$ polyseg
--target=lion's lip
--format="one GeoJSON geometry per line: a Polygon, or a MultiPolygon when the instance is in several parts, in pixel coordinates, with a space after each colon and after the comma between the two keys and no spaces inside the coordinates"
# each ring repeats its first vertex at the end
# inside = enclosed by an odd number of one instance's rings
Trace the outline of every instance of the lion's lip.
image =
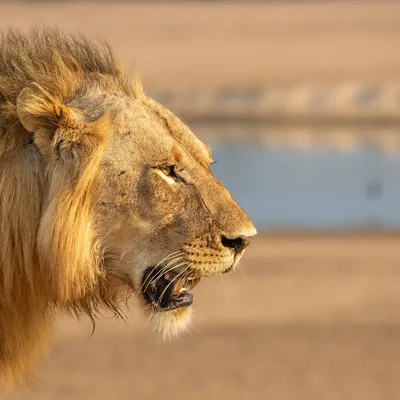
{"type": "Polygon", "coordinates": [[[240,260],[244,253],[244,250],[242,250],[234,255],[234,259],[232,264],[224,271],[221,273],[228,273],[234,269],[238,264],[240,260]]]}
{"type": "Polygon", "coordinates": [[[168,311],[179,308],[190,306],[193,302],[193,296],[189,291],[199,284],[201,279],[188,276],[182,276],[179,274],[168,272],[163,275],[161,269],[149,267],[146,271],[143,277],[142,288],[142,294],[145,300],[158,311],[168,311]]]}

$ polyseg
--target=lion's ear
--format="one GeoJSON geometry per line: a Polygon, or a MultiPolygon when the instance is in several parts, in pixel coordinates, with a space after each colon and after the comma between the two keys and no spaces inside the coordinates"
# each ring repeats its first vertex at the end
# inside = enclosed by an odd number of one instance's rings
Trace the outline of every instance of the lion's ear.
{"type": "Polygon", "coordinates": [[[50,158],[54,156],[59,157],[61,151],[65,150],[73,152],[74,157],[80,154],[91,154],[95,148],[107,138],[110,130],[108,115],[104,115],[97,120],[87,123],[77,119],[78,110],[71,111],[71,109],[35,82],[28,87],[24,88],[20,93],[17,100],[17,111],[20,121],[26,130],[35,134],[34,143],[39,150],[46,158],[50,158]]]}
{"type": "Polygon", "coordinates": [[[17,110],[20,121],[26,130],[30,132],[35,132],[42,128],[46,128],[50,129],[55,127],[59,124],[60,120],[70,117],[68,108],[43,88],[36,83],[32,83],[29,87],[24,88],[20,93],[17,100],[17,110]]]}

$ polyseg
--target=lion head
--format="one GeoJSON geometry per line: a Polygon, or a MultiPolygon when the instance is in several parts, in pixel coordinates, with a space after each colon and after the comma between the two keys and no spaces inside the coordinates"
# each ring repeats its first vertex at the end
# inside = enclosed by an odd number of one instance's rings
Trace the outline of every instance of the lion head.
{"type": "Polygon", "coordinates": [[[234,270],[256,230],[250,219],[212,173],[210,166],[213,162],[211,151],[172,113],[144,94],[138,82],[129,81],[108,47],[96,45],[82,38],[52,30],[31,33],[27,36],[15,31],[4,36],[0,48],[0,148],[0,189],[4,195],[0,210],[2,244],[0,251],[0,310],[6,317],[0,317],[0,363],[18,365],[18,351],[38,341],[42,325],[47,327],[55,310],[64,309],[93,314],[104,304],[118,313],[120,298],[131,292],[135,293],[153,325],[165,335],[177,333],[187,326],[193,301],[192,290],[203,277],[234,270]],[[6,326],[6,318],[17,320],[14,345],[6,337],[12,333],[6,326]],[[35,327],[34,338],[30,336],[28,323],[35,327]]]}

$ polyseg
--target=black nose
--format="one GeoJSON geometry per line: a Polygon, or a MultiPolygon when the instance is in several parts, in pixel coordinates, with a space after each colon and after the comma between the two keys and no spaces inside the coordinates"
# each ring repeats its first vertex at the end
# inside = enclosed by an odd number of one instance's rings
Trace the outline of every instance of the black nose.
{"type": "Polygon", "coordinates": [[[240,236],[234,239],[231,239],[224,236],[222,236],[221,241],[222,245],[228,248],[232,248],[235,252],[239,252],[241,251],[247,247],[249,243],[249,239],[244,236],[240,236]]]}

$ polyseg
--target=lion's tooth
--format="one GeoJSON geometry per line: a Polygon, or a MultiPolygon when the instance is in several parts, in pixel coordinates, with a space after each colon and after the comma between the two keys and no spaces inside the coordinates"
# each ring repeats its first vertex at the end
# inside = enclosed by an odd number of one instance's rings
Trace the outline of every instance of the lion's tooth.
{"type": "Polygon", "coordinates": [[[175,288],[175,293],[179,293],[178,294],[182,292],[182,289],[184,285],[184,281],[181,279],[176,283],[175,288]]]}

